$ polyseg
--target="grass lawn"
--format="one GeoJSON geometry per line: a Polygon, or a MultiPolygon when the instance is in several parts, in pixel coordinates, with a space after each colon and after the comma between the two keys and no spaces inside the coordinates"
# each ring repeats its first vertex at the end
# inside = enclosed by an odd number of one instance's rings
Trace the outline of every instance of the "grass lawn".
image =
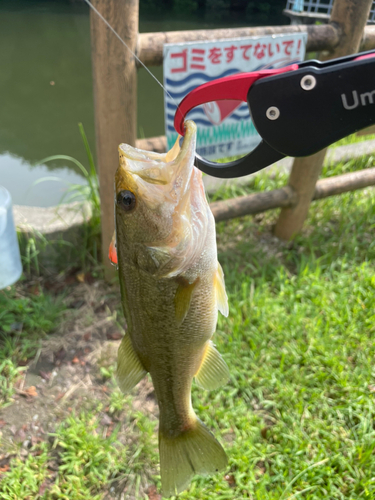
{"type": "MultiPolygon", "coordinates": [[[[193,387],[193,405],[198,414],[224,445],[229,457],[229,469],[223,474],[208,478],[196,478],[189,489],[178,497],[187,500],[236,499],[282,500],[375,499],[375,267],[375,190],[371,188],[312,203],[308,220],[301,234],[291,243],[282,243],[271,235],[278,211],[217,224],[219,258],[224,270],[230,307],[229,317],[219,319],[215,342],[230,368],[231,380],[226,386],[211,392],[193,387]]],[[[51,420],[44,433],[27,443],[6,438],[7,416],[22,395],[16,381],[24,376],[18,363],[39,353],[33,343],[40,329],[45,333],[61,332],[65,323],[81,316],[77,335],[87,335],[87,327],[97,318],[88,314],[83,324],[82,313],[69,306],[73,287],[52,293],[40,285],[40,291],[34,295],[22,284],[0,294],[0,301],[12,303],[12,319],[0,320],[3,342],[0,353],[0,401],[3,406],[3,455],[0,459],[0,498],[5,500],[32,499],[160,499],[157,445],[157,412],[147,380],[126,399],[120,394],[113,380],[113,358],[105,355],[95,359],[90,377],[105,390],[105,397],[93,397],[83,402],[74,394],[44,402],[51,420]],[[37,313],[43,305],[51,316],[42,317],[37,313]],[[23,323],[22,334],[13,326],[23,323]]],[[[272,179],[260,174],[251,186],[222,190],[215,199],[278,187],[286,183],[286,176],[280,175],[272,179]]],[[[107,319],[121,331],[121,322],[118,286],[114,284],[104,290],[113,299],[112,306],[101,312],[100,322],[107,319]]],[[[368,158],[324,168],[325,177],[374,165],[374,158],[368,158]]],[[[95,311],[103,296],[99,294],[90,297],[95,311]]],[[[63,365],[75,366],[74,359],[63,361],[55,370],[61,370],[63,365]]],[[[99,280],[86,286],[92,292],[99,280]]]]}

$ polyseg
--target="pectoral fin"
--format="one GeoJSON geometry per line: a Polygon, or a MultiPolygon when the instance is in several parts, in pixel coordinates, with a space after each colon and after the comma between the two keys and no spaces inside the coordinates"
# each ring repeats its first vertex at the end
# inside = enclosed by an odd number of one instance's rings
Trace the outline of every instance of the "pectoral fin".
{"type": "Polygon", "coordinates": [[[216,294],[217,305],[218,309],[223,316],[227,317],[229,312],[228,303],[228,299],[225,288],[224,275],[222,268],[218,261],[218,266],[214,280],[214,286],[216,294]]]}
{"type": "Polygon", "coordinates": [[[138,267],[149,274],[154,275],[158,275],[163,267],[170,261],[171,257],[169,253],[167,248],[159,247],[149,247],[145,245],[141,244],[135,244],[136,249],[137,263],[138,267]]]}
{"type": "Polygon", "coordinates": [[[177,249],[172,249],[167,246],[148,246],[141,244],[136,244],[136,260],[138,267],[149,274],[162,278],[171,278],[180,275],[186,271],[185,261],[175,254],[177,249]]]}
{"type": "Polygon", "coordinates": [[[196,286],[199,280],[199,277],[191,284],[183,278],[178,278],[179,284],[176,292],[175,299],[175,306],[176,318],[179,324],[183,322],[189,310],[193,293],[196,286]]]}
{"type": "Polygon", "coordinates": [[[133,348],[129,334],[125,334],[118,351],[117,369],[117,373],[116,375],[119,387],[125,393],[129,392],[147,373],[133,348]]]}
{"type": "Polygon", "coordinates": [[[207,346],[201,365],[195,377],[198,384],[205,389],[210,390],[216,389],[227,382],[230,375],[228,367],[224,360],[211,341],[210,341],[207,346]]]}

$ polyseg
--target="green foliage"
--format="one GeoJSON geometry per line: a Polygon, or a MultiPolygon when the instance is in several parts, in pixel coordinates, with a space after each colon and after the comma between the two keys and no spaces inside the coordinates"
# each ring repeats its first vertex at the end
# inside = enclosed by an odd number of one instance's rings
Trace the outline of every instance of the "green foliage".
{"type": "Polygon", "coordinates": [[[38,231],[33,230],[31,235],[31,233],[26,235],[22,232],[18,232],[18,240],[20,248],[21,258],[25,272],[29,275],[31,274],[32,267],[35,273],[39,277],[40,273],[39,261],[38,256],[42,248],[46,248],[48,241],[43,234],[38,231]]]}
{"type": "Polygon", "coordinates": [[[9,359],[0,360],[0,408],[7,406],[11,401],[11,399],[14,393],[14,384],[16,380],[24,369],[23,367],[19,367],[15,365],[13,361],[9,359]]]}
{"type": "MultiPolygon", "coordinates": [[[[277,214],[273,212],[257,218],[245,217],[217,225],[219,257],[224,269],[230,308],[229,318],[220,317],[214,341],[230,368],[232,380],[225,386],[213,392],[193,386],[193,405],[199,416],[223,443],[230,458],[229,471],[211,478],[196,477],[188,490],[180,495],[178,499],[217,500],[232,499],[284,500],[298,498],[313,500],[373,499],[375,495],[375,397],[374,367],[375,347],[375,239],[375,190],[370,188],[313,203],[308,220],[301,234],[290,244],[281,243],[272,237],[270,230],[277,214]]],[[[124,427],[105,439],[100,424],[100,413],[72,414],[55,432],[53,445],[48,447],[48,459],[58,463],[57,479],[42,496],[43,500],[76,500],[109,498],[108,491],[112,484],[119,499],[123,490],[126,498],[145,499],[140,486],[154,482],[160,487],[160,476],[149,477],[158,461],[156,450],[156,420],[131,409],[132,402],[116,389],[109,395],[107,413],[120,419],[124,427]]],[[[47,458],[40,458],[39,476],[31,480],[24,471],[30,469],[29,462],[14,461],[0,484],[0,493],[6,492],[5,500],[25,497],[16,480],[28,486],[31,499],[45,478],[44,465],[47,458]]],[[[280,174],[271,180],[262,174],[250,186],[223,189],[220,198],[278,187],[285,184],[286,176],[280,174]]],[[[372,165],[373,159],[369,157],[335,166],[325,165],[323,175],[330,176],[372,165]]],[[[108,377],[113,375],[112,368],[106,366],[108,377]]]]}
{"type": "Polygon", "coordinates": [[[108,412],[110,415],[114,415],[118,414],[123,411],[124,407],[128,404],[129,400],[129,397],[124,396],[124,394],[120,391],[118,387],[115,387],[111,393],[110,395],[110,399],[108,408],[108,412]]]}
{"type": "Polygon", "coordinates": [[[156,14],[163,15],[167,12],[169,17],[173,14],[176,17],[182,19],[187,15],[193,18],[197,16],[201,19],[203,15],[207,23],[222,22],[226,23],[242,21],[253,26],[265,24],[271,25],[288,24],[288,19],[282,15],[282,11],[285,7],[285,1],[281,0],[271,0],[264,2],[259,2],[243,0],[230,1],[228,0],[164,0],[157,2],[150,0],[143,0],[140,4],[140,9],[141,17],[147,19],[156,14]]]}
{"type": "MultiPolygon", "coordinates": [[[[67,241],[62,240],[56,241],[50,241],[40,234],[26,235],[26,244],[21,244],[21,249],[24,248],[22,255],[24,261],[27,265],[27,270],[31,270],[30,264],[33,263],[32,270],[39,275],[39,266],[37,257],[40,252],[50,245],[54,246],[64,245],[70,247],[71,253],[70,260],[77,264],[78,259],[80,266],[84,269],[91,265],[97,266],[100,259],[100,248],[101,220],[99,182],[93,158],[83,126],[80,122],[79,129],[86,153],[88,162],[88,168],[71,156],[63,155],[56,155],[45,158],[40,163],[47,163],[52,161],[61,160],[71,162],[75,164],[83,174],[87,181],[86,185],[74,184],[69,185],[59,204],[78,202],[76,210],[84,213],[88,212],[84,205],[89,205],[91,213],[87,220],[83,225],[83,232],[79,247],[67,241]]],[[[43,178],[36,182],[42,182],[50,178],[43,178]]],[[[53,180],[62,181],[59,177],[53,180]]],[[[66,248],[60,253],[66,252],[66,248]]]]}
{"type": "MultiPolygon", "coordinates": [[[[10,469],[0,477],[0,498],[13,500],[27,498],[27,493],[32,498],[40,498],[44,500],[87,500],[88,498],[98,500],[103,498],[103,491],[122,491],[125,487],[129,497],[139,498],[140,488],[145,489],[150,480],[150,469],[149,462],[157,462],[156,446],[155,421],[150,421],[143,413],[128,411],[122,414],[122,423],[126,425],[125,435],[127,444],[120,440],[118,425],[107,438],[100,423],[103,408],[100,404],[95,411],[77,415],[73,413],[58,425],[50,440],[32,448],[27,458],[23,460],[19,454],[10,462],[10,469]],[[46,469],[51,463],[56,465],[57,475],[46,469]],[[40,496],[36,495],[40,490],[40,496]]],[[[129,402],[116,389],[114,393],[117,407],[116,412],[124,411],[129,402]]],[[[120,497],[120,492],[116,497],[120,497]]]]}
{"type": "Polygon", "coordinates": [[[54,298],[45,294],[38,288],[34,289],[36,293],[25,296],[18,293],[16,287],[12,287],[0,291],[0,408],[9,402],[14,392],[14,383],[24,368],[18,367],[19,363],[24,362],[35,355],[41,338],[54,329],[58,317],[65,308],[62,302],[62,297],[54,298]]]}
{"type": "Polygon", "coordinates": [[[108,367],[101,366],[100,369],[100,373],[104,380],[107,380],[112,378],[114,374],[114,368],[113,366],[106,368],[108,367]]]}
{"type": "MultiPolygon", "coordinates": [[[[60,160],[70,161],[76,165],[85,177],[87,181],[87,185],[71,185],[62,199],[61,202],[70,202],[83,199],[92,202],[93,213],[96,217],[100,216],[100,205],[99,184],[94,163],[92,154],[84,130],[83,126],[80,122],[78,125],[87,156],[89,165],[88,171],[81,162],[70,156],[64,155],[55,155],[43,159],[40,163],[46,163],[51,161],[60,160]]],[[[43,182],[42,178],[39,182],[43,182]]]]}
{"type": "Polygon", "coordinates": [[[23,272],[28,276],[40,276],[45,270],[47,260],[47,267],[49,262],[54,260],[50,257],[53,255],[57,256],[56,261],[61,262],[62,259],[66,267],[67,260],[72,260],[72,257],[76,251],[76,247],[72,242],[64,240],[62,234],[59,239],[47,239],[44,234],[34,228],[30,228],[28,232],[20,231],[17,232],[18,240],[23,268],[23,272]],[[44,264],[40,263],[44,259],[44,264]],[[40,258],[42,254],[44,257],[40,258]],[[63,255],[63,259],[60,257],[63,255]]]}
{"type": "Polygon", "coordinates": [[[59,458],[59,466],[58,477],[45,498],[51,500],[64,499],[75,500],[98,499],[102,498],[101,491],[113,484],[126,484],[127,490],[138,492],[141,484],[146,479],[141,477],[145,472],[145,462],[155,455],[155,441],[154,437],[155,425],[139,413],[132,415],[133,423],[132,435],[137,436],[134,443],[127,446],[122,445],[118,439],[118,429],[113,432],[109,438],[104,437],[99,427],[98,416],[93,413],[85,413],[77,416],[73,414],[62,424],[58,428],[53,435],[54,439],[53,449],[59,458]]]}
{"type": "MultiPolygon", "coordinates": [[[[32,228],[27,232],[18,232],[18,238],[24,271],[27,275],[42,275],[40,258],[42,254],[46,262],[53,261],[53,267],[62,267],[66,269],[68,260],[70,265],[80,265],[84,270],[90,265],[98,266],[100,258],[100,236],[101,232],[100,215],[100,204],[99,183],[92,154],[81,122],[78,125],[87,156],[89,166],[87,170],[84,165],[73,157],[62,155],[56,155],[40,160],[42,164],[58,160],[73,162],[83,174],[88,182],[84,185],[76,184],[69,185],[59,204],[77,202],[75,210],[87,215],[87,220],[82,226],[82,233],[78,235],[79,245],[66,240],[62,236],[58,239],[49,239],[42,233],[32,228]]],[[[65,182],[59,177],[44,177],[35,182],[34,185],[48,180],[54,180],[58,182],[65,182]]]]}
{"type": "Polygon", "coordinates": [[[62,297],[56,298],[44,293],[41,288],[37,287],[28,295],[22,295],[18,293],[16,287],[0,291],[0,333],[5,334],[16,332],[22,337],[29,337],[36,333],[41,336],[43,336],[54,328],[56,319],[59,314],[64,307],[62,304],[62,297]]]}
{"type": "Polygon", "coordinates": [[[155,15],[164,15],[167,10],[169,15],[174,14],[180,15],[182,16],[188,14],[188,15],[195,14],[199,7],[199,0],[163,0],[159,2],[155,2],[152,0],[143,0],[140,4],[140,11],[141,17],[147,19],[155,15]]]}
{"type": "Polygon", "coordinates": [[[284,0],[272,0],[274,1],[262,2],[251,1],[249,2],[243,2],[246,6],[245,14],[246,20],[252,24],[266,24],[270,25],[277,24],[287,24],[288,20],[286,16],[282,16],[282,12],[285,7],[286,3],[284,0]]]}
{"type": "MultiPolygon", "coordinates": [[[[268,236],[265,226],[257,224],[251,217],[218,225],[218,236],[230,305],[229,318],[221,318],[215,342],[230,367],[232,378],[228,386],[212,394],[194,389],[194,405],[210,427],[222,429],[222,439],[229,442],[231,486],[222,477],[213,480],[199,479],[181,498],[192,499],[256,498],[271,500],[300,497],[311,499],[373,498],[375,494],[374,428],[372,423],[375,417],[373,362],[375,351],[375,273],[373,265],[375,254],[373,232],[375,225],[375,192],[371,189],[339,196],[314,203],[306,227],[293,244],[281,245],[268,236]]],[[[353,170],[363,167],[368,158],[350,163],[353,170]]],[[[262,217],[269,226],[275,214],[262,217]]],[[[333,169],[327,166],[326,175],[333,169]]]]}
{"type": "MultiPolygon", "coordinates": [[[[222,200],[250,194],[255,192],[268,191],[280,188],[284,186],[288,183],[289,174],[281,171],[276,171],[271,175],[267,172],[261,171],[245,184],[240,184],[234,183],[227,185],[223,184],[215,193],[209,196],[210,202],[222,200]]],[[[320,178],[327,178],[351,172],[359,171],[364,169],[373,167],[375,163],[375,155],[365,155],[361,157],[335,163],[329,162],[329,153],[327,154],[328,159],[323,166],[320,178]]],[[[354,144],[361,141],[361,137],[351,136],[346,139],[346,144],[354,144]]],[[[227,162],[229,159],[223,159],[218,162],[227,162]]],[[[339,205],[341,195],[338,195],[339,205]]],[[[229,160],[237,159],[234,157],[229,160]]]]}
{"type": "Polygon", "coordinates": [[[362,142],[375,139],[375,135],[374,134],[362,135],[352,134],[340,140],[333,145],[334,147],[352,144],[355,143],[362,142]]]}
{"type": "Polygon", "coordinates": [[[114,446],[116,435],[115,432],[110,439],[103,438],[98,432],[98,420],[93,414],[83,414],[78,418],[73,415],[69,417],[65,423],[59,427],[54,435],[55,439],[53,447],[57,449],[60,457],[59,477],[49,493],[53,499],[67,498],[74,500],[85,500],[89,498],[101,498],[96,494],[110,478],[115,476],[119,469],[116,459],[121,459],[117,450],[114,446]]]}
{"type": "Polygon", "coordinates": [[[15,500],[40,498],[38,493],[41,487],[48,475],[47,465],[48,459],[47,451],[48,447],[47,443],[43,442],[34,448],[24,461],[18,456],[11,461],[11,467],[10,471],[2,476],[0,483],[1,500],[15,500]]]}

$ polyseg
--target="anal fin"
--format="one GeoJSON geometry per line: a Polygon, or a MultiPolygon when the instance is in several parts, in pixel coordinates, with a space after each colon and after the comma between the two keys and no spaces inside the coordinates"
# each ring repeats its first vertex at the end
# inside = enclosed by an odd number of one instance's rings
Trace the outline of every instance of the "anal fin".
{"type": "Polygon", "coordinates": [[[125,334],[118,351],[117,370],[116,376],[118,384],[123,393],[127,393],[140,382],[140,381],[147,373],[133,348],[129,334],[125,334]]]}
{"type": "Polygon", "coordinates": [[[195,377],[198,384],[205,389],[212,390],[217,388],[225,384],[229,380],[230,374],[228,367],[221,355],[217,350],[211,340],[209,341],[200,367],[195,377]]]}

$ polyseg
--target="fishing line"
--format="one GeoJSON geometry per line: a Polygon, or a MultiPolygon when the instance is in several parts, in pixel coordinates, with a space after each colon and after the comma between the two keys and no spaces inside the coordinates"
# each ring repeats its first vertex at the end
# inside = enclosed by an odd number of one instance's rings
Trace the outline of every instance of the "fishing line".
{"type": "Polygon", "coordinates": [[[121,42],[131,53],[139,63],[151,76],[171,99],[178,108],[178,105],[175,100],[164,86],[139,58],[137,56],[130,48],[113,27],[109,23],[104,17],[94,6],[89,0],[84,0],[89,7],[94,11],[107,26],[121,42]]]}

